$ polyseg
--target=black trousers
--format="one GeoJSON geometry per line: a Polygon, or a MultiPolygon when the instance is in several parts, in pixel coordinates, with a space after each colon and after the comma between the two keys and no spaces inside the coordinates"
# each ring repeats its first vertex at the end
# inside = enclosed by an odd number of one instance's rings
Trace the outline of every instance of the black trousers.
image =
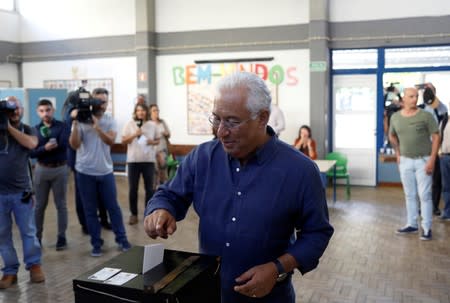
{"type": "Polygon", "coordinates": [[[129,162],[128,165],[128,171],[129,193],[129,203],[130,211],[133,216],[138,214],[137,200],[138,202],[138,194],[139,180],[141,173],[144,181],[145,194],[144,209],[150,199],[153,195],[153,180],[155,169],[155,163],[151,162],[129,162]]]}
{"type": "Polygon", "coordinates": [[[442,188],[441,172],[440,165],[440,161],[439,156],[437,156],[435,162],[435,164],[432,176],[432,191],[433,211],[434,211],[438,210],[441,196],[442,188]]]}

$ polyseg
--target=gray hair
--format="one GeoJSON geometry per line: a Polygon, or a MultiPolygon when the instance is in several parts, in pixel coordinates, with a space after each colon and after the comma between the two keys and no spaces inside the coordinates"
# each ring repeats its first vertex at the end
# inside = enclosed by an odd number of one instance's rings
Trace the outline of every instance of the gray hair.
{"type": "Polygon", "coordinates": [[[247,101],[246,106],[249,111],[254,118],[261,110],[267,110],[270,114],[271,106],[271,96],[270,91],[267,87],[266,83],[257,75],[253,73],[247,72],[235,72],[221,79],[218,83],[216,87],[216,94],[220,95],[222,91],[226,90],[230,90],[238,88],[243,88],[247,93],[247,101]]]}

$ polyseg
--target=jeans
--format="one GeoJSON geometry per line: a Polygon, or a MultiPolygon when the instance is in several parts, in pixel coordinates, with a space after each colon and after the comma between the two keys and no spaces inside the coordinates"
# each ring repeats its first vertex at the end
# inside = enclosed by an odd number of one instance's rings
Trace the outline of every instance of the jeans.
{"type": "Polygon", "coordinates": [[[47,207],[50,190],[52,189],[55,206],[57,210],[58,238],[64,238],[68,223],[68,216],[66,195],[67,193],[68,167],[65,165],[53,168],[42,166],[37,163],[34,173],[34,185],[36,197],[36,205],[35,216],[37,232],[37,237],[41,240],[43,228],[46,208],[47,207]]]}
{"type": "Polygon", "coordinates": [[[144,210],[153,193],[153,179],[155,168],[155,163],[149,162],[139,162],[141,163],[130,162],[128,165],[128,172],[129,194],[129,201],[130,211],[132,215],[138,215],[138,209],[137,205],[138,197],[139,180],[141,173],[144,181],[145,191],[145,197],[144,210]]]}
{"type": "Polygon", "coordinates": [[[444,206],[442,214],[442,217],[446,218],[450,218],[450,155],[441,155],[440,163],[442,178],[443,194],[444,206]]]}
{"type": "Polygon", "coordinates": [[[409,158],[401,156],[399,165],[400,175],[405,195],[407,214],[407,225],[413,227],[418,227],[418,211],[417,196],[419,196],[422,221],[422,227],[425,232],[431,230],[433,205],[431,192],[432,180],[432,176],[427,174],[426,175],[425,166],[429,158],[429,156],[418,158],[409,158]]]}
{"type": "Polygon", "coordinates": [[[91,237],[91,245],[95,248],[100,248],[104,242],[101,238],[101,226],[97,216],[98,198],[102,201],[109,214],[111,221],[112,229],[115,234],[115,241],[119,244],[123,244],[128,242],[123,222],[122,214],[117,199],[116,187],[113,173],[100,176],[89,175],[77,172],[76,176],[82,203],[85,215],[88,231],[91,237]]]}
{"type": "Polygon", "coordinates": [[[28,203],[21,202],[22,193],[16,194],[0,194],[0,253],[3,259],[4,266],[2,270],[5,275],[16,275],[19,267],[19,262],[12,238],[12,214],[14,214],[15,221],[19,229],[22,241],[24,258],[24,262],[27,269],[36,264],[41,264],[41,248],[38,240],[36,236],[36,232],[34,210],[34,203],[33,198],[29,199],[28,203]]]}

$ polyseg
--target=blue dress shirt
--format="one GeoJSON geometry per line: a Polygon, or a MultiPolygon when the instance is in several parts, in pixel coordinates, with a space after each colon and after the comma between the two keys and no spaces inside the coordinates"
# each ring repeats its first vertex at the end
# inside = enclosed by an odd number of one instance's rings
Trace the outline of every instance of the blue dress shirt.
{"type": "MultiPolygon", "coordinates": [[[[245,166],[241,166],[239,160],[231,158],[224,150],[219,140],[209,141],[198,146],[187,156],[178,169],[175,178],[160,187],[148,204],[145,216],[157,209],[167,209],[178,221],[184,218],[191,203],[199,216],[199,233],[200,253],[221,256],[221,272],[222,302],[254,302],[255,299],[243,296],[233,290],[236,278],[252,267],[272,261],[285,253],[291,254],[298,261],[300,273],[306,273],[316,267],[333,233],[333,229],[328,220],[328,211],[319,171],[315,163],[298,151],[278,139],[274,134],[272,129],[267,127],[271,138],[265,145],[261,147],[245,166]],[[294,229],[300,231],[299,236],[294,242],[290,241],[294,229]]],[[[295,302],[295,296],[289,279],[284,282],[278,283],[270,294],[257,302],[295,302]]]]}

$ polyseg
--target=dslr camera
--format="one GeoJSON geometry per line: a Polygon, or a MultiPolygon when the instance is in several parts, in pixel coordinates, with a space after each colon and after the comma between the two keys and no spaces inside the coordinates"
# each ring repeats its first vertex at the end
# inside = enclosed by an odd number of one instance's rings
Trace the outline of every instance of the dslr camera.
{"type": "Polygon", "coordinates": [[[77,109],[78,111],[76,119],[82,123],[92,123],[92,116],[100,109],[100,105],[104,102],[99,99],[92,98],[90,92],[81,86],[79,89],[70,93],[69,98],[69,103],[73,109],[77,109]]]}
{"type": "Polygon", "coordinates": [[[9,114],[14,112],[15,111],[17,107],[15,102],[5,100],[1,100],[0,103],[0,130],[6,130],[8,125],[9,114]]]}

